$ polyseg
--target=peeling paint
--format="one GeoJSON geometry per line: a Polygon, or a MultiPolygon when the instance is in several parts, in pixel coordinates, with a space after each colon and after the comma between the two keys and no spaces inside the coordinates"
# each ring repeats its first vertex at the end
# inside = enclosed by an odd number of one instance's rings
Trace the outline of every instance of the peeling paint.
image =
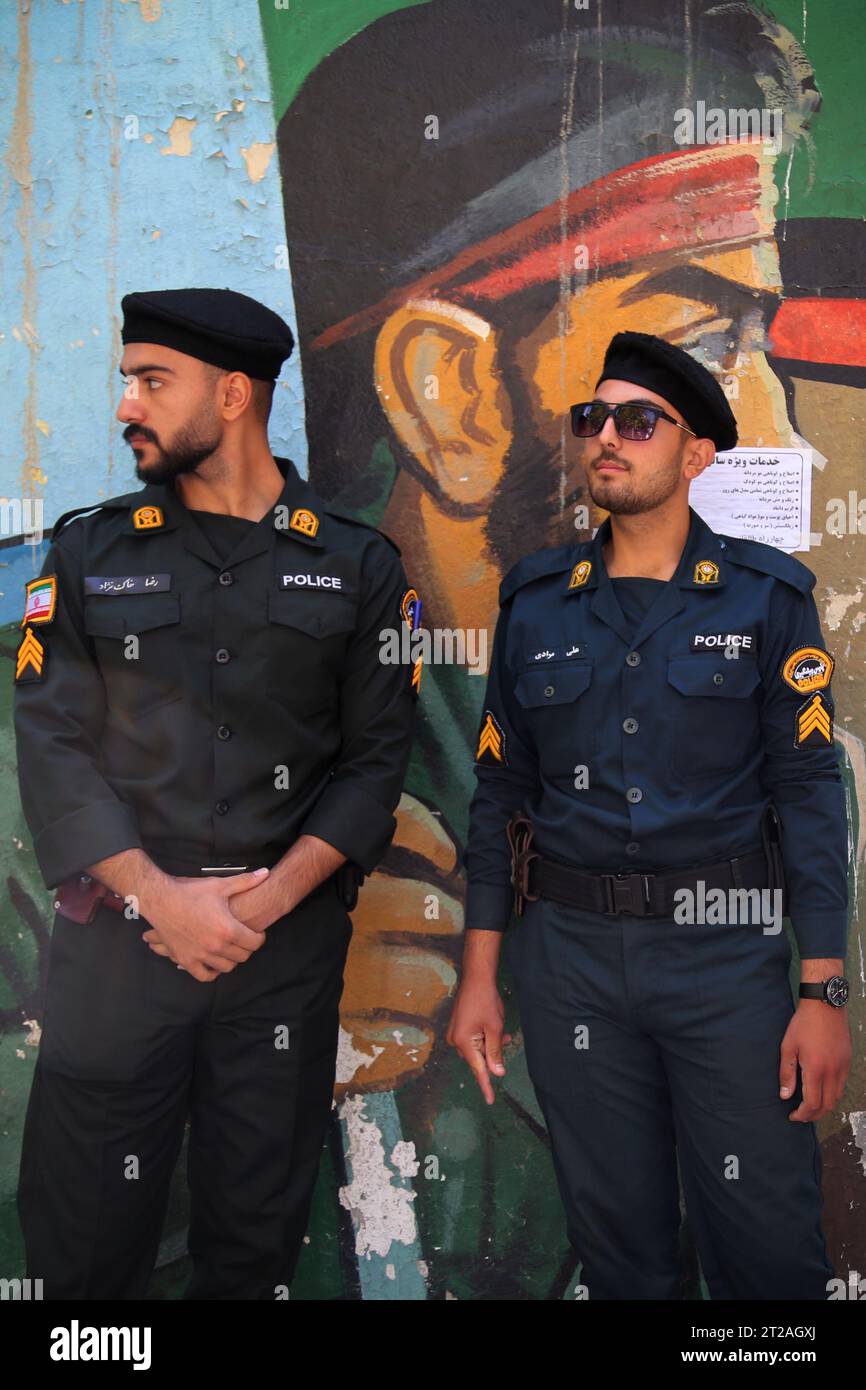
{"type": "Polygon", "coordinates": [[[340,1204],[353,1215],[356,1235],[355,1252],[360,1257],[387,1256],[394,1242],[407,1245],[417,1240],[417,1228],[412,1205],[416,1194],[408,1188],[397,1185],[401,1177],[387,1164],[381,1131],[378,1125],[365,1114],[366,1096],[351,1096],[342,1104],[341,1111],[347,1134],[352,1179],[339,1193],[340,1204]]]}

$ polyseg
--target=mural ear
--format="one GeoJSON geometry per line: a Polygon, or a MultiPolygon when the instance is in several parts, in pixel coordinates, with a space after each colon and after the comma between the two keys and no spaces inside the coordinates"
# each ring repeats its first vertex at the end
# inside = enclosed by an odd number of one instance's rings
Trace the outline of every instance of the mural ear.
{"type": "Polygon", "coordinates": [[[377,336],[374,364],[375,384],[383,410],[399,440],[434,486],[434,495],[444,495],[449,501],[481,510],[487,504],[502,477],[505,458],[512,441],[512,414],[510,402],[496,367],[497,331],[479,315],[441,299],[409,300],[389,316],[377,336]]]}

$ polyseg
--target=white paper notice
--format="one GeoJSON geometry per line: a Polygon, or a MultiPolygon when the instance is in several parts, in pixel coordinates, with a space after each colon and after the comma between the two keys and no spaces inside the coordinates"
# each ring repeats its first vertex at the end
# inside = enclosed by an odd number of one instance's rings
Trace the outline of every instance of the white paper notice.
{"type": "Polygon", "coordinates": [[[740,449],[717,454],[714,463],[690,485],[690,504],[714,531],[764,542],[788,552],[809,550],[810,537],[812,449],[781,448],[777,449],[740,449]]]}

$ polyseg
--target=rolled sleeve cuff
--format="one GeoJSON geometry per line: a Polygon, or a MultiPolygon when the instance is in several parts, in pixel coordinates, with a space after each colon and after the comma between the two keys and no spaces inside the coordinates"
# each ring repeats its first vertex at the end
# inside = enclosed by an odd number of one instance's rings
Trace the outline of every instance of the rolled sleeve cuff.
{"type": "Polygon", "coordinates": [[[465,930],[489,930],[503,932],[507,929],[513,906],[513,890],[510,884],[498,885],[469,881],[467,885],[465,913],[465,930]]]}
{"type": "Polygon", "coordinates": [[[51,889],[85,867],[128,849],[142,849],[142,844],[135,816],[131,808],[124,803],[114,800],[93,803],[44,828],[33,840],[36,857],[46,886],[51,889]]]}
{"type": "Polygon", "coordinates": [[[378,802],[361,789],[346,782],[334,781],[325,790],[301,829],[299,833],[312,835],[325,841],[368,874],[373,872],[386,852],[396,828],[396,818],[378,802]]]}
{"type": "Polygon", "coordinates": [[[801,959],[818,958],[845,958],[847,951],[847,911],[841,910],[808,915],[800,914],[792,915],[791,920],[793,930],[797,941],[801,959]]]}

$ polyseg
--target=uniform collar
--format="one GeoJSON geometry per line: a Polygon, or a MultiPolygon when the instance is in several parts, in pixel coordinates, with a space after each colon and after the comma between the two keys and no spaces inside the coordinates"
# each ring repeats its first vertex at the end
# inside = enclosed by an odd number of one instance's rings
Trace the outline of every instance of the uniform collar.
{"type": "Polygon", "coordinates": [[[725,580],[725,545],[691,506],[689,532],[675,573],[645,615],[637,630],[633,633],[622,612],[604,562],[603,549],[611,534],[611,522],[609,517],[602,523],[590,545],[570,571],[566,583],[566,595],[591,594],[589,601],[593,613],[635,649],[661,626],[685,608],[684,589],[711,593],[724,586],[725,580]],[[588,575],[580,569],[589,563],[588,575]]]}
{"type": "MultiPolygon", "coordinates": [[[[304,480],[291,460],[275,456],[275,461],[284,478],[284,487],[273,508],[251,527],[231,557],[232,565],[266,552],[273,542],[275,534],[315,549],[321,549],[324,543],[320,533],[323,516],[323,503],[304,480]],[[309,530],[299,528],[304,525],[304,513],[310,517],[309,530]]],[[[212,548],[206,536],[175,492],[173,484],[148,483],[139,492],[129,495],[130,511],[124,533],[144,538],[173,530],[181,531],[184,547],[218,569],[225,569],[225,564],[212,548]],[[136,525],[136,516],[141,523],[143,509],[159,509],[160,524],[146,526],[136,525]]]]}

